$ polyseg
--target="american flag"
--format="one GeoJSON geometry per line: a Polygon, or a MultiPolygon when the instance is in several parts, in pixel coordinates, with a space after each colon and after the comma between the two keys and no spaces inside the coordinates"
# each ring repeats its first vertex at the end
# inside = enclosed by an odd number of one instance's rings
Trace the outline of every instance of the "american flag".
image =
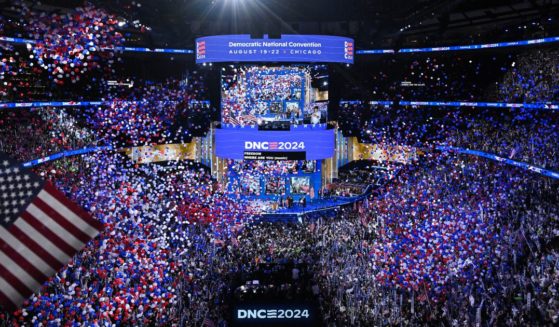
{"type": "Polygon", "coordinates": [[[35,174],[22,168],[18,162],[9,158],[0,151],[0,307],[14,309],[20,306],[26,298],[40,289],[42,284],[68,262],[72,256],[83,248],[85,244],[99,234],[102,224],[94,219],[81,208],[69,200],[49,183],[42,180],[35,174]]]}
{"type": "Polygon", "coordinates": [[[241,125],[239,121],[238,119],[237,121],[237,118],[233,116],[229,116],[227,122],[228,123],[238,126],[241,125]]]}
{"type": "Polygon", "coordinates": [[[250,114],[242,116],[245,122],[250,123],[256,123],[258,118],[253,114],[251,112],[250,114]]]}

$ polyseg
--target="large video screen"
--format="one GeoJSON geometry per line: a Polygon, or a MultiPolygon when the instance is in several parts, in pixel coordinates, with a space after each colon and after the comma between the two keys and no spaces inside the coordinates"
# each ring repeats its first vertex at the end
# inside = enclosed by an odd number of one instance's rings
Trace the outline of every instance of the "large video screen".
{"type": "Polygon", "coordinates": [[[291,193],[294,194],[309,194],[310,192],[310,178],[308,177],[291,177],[291,193]]]}
{"type": "Polygon", "coordinates": [[[285,194],[286,190],[286,186],[285,179],[283,176],[272,176],[266,179],[265,191],[266,195],[280,195],[285,194]]]}
{"type": "Polygon", "coordinates": [[[280,66],[238,66],[230,65],[222,68],[221,83],[221,94],[222,122],[226,124],[247,126],[248,125],[260,125],[266,122],[281,121],[296,124],[314,124],[325,123],[327,119],[328,99],[328,69],[326,65],[280,66]]]}
{"type": "Polygon", "coordinates": [[[260,179],[256,176],[242,176],[240,179],[240,183],[243,196],[244,195],[249,196],[256,195],[256,196],[260,195],[260,179]]]}
{"type": "Polygon", "coordinates": [[[352,64],[354,60],[354,43],[353,39],[345,37],[317,35],[283,35],[278,39],[272,39],[265,35],[260,39],[253,38],[249,35],[221,35],[198,38],[196,42],[196,63],[225,62],[283,62],[306,63],[341,63],[352,64]]]}

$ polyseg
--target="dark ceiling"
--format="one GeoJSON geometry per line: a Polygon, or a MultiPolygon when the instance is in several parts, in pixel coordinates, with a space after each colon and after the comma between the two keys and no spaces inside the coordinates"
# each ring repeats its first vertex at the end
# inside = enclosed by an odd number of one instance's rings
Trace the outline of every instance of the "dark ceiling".
{"type": "MultiPolygon", "coordinates": [[[[130,21],[138,21],[152,29],[137,39],[149,46],[192,47],[195,37],[219,34],[287,34],[292,33],[345,35],[356,38],[357,47],[393,47],[418,44],[427,40],[437,43],[463,38],[467,35],[499,32],[512,24],[526,24],[540,20],[547,23],[546,30],[553,26],[559,29],[559,0],[89,0],[130,21]]],[[[43,4],[67,7],[75,7],[84,2],[73,0],[42,0],[43,4]]],[[[0,0],[3,4],[9,0],[0,0]]]]}
{"type": "Polygon", "coordinates": [[[358,47],[383,46],[395,46],[395,43],[409,43],[426,35],[443,42],[449,31],[456,30],[472,29],[472,33],[493,29],[504,24],[524,23],[538,18],[557,17],[559,6],[559,0],[297,0],[122,0],[112,1],[99,0],[104,6],[131,19],[138,19],[143,23],[153,28],[154,43],[181,46],[189,46],[193,44],[193,39],[199,36],[217,34],[277,34],[284,33],[349,35],[357,40],[358,47]]]}

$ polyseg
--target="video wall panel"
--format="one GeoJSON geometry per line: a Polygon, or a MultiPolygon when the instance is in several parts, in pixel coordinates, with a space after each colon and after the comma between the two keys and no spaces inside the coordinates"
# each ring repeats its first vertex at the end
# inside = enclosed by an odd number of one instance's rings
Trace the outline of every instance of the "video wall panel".
{"type": "Polygon", "coordinates": [[[262,66],[230,65],[222,68],[221,77],[221,119],[224,124],[237,126],[260,125],[266,122],[282,121],[294,124],[318,124],[327,122],[328,102],[328,67],[323,65],[262,66]]]}

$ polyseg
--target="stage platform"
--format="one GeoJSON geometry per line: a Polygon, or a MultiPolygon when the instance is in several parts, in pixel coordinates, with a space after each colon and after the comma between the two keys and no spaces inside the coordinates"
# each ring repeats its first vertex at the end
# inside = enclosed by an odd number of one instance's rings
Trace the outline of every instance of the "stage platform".
{"type": "Polygon", "coordinates": [[[356,202],[364,198],[366,194],[353,197],[335,197],[310,200],[305,207],[297,203],[290,208],[280,208],[276,210],[266,212],[254,218],[256,222],[258,221],[285,223],[299,223],[310,220],[321,218],[326,218],[335,215],[335,210],[343,206],[352,205],[356,202]]]}

